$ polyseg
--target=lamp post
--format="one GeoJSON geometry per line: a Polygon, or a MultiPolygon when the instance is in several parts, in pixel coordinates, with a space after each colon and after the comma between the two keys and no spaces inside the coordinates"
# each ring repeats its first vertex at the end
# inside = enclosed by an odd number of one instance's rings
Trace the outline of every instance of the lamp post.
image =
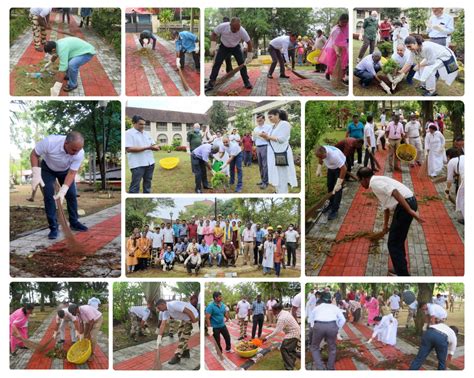
{"type": "Polygon", "coordinates": [[[170,215],[171,226],[173,226],[173,213],[171,210],[170,215]]]}
{"type": "MultiPolygon", "coordinates": [[[[102,129],[102,163],[103,167],[104,177],[102,177],[104,186],[104,187],[101,189],[106,190],[106,181],[107,183],[106,177],[107,173],[106,160],[106,126],[104,121],[102,129]]],[[[98,100],[98,105],[102,112],[102,116],[104,117],[105,111],[109,102],[106,100],[100,100],[99,102],[98,100]]]]}

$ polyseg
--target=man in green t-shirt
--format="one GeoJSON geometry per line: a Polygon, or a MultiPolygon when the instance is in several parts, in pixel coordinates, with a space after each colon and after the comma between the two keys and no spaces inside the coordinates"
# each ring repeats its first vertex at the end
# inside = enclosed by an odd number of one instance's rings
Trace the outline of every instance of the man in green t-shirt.
{"type": "Polygon", "coordinates": [[[202,144],[202,135],[200,129],[200,124],[196,122],[193,126],[193,130],[188,132],[187,136],[188,148],[188,152],[191,153],[198,147],[202,144]]]}
{"type": "Polygon", "coordinates": [[[369,55],[373,53],[375,48],[379,26],[378,18],[378,14],[376,11],[372,11],[370,16],[365,19],[363,25],[363,43],[360,49],[357,61],[357,64],[363,58],[368,47],[370,46],[369,55]]]}
{"type": "Polygon", "coordinates": [[[52,95],[59,95],[63,80],[68,80],[68,84],[62,89],[67,92],[72,91],[78,87],[77,80],[80,67],[90,61],[96,53],[94,46],[87,42],[79,38],[73,37],[68,37],[57,40],[59,41],[48,41],[44,46],[44,52],[52,55],[51,61],[54,61],[59,58],[59,67],[58,72],[56,75],[56,81],[55,85],[52,89],[52,95]]]}

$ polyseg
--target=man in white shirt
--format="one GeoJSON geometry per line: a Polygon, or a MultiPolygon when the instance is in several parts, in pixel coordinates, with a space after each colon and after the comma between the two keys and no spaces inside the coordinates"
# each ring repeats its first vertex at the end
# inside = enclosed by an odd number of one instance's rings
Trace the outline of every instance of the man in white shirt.
{"type": "Polygon", "coordinates": [[[93,297],[88,300],[88,305],[92,306],[93,307],[97,310],[99,310],[101,303],[100,299],[96,298],[97,297],[93,297]]]}
{"type": "Polygon", "coordinates": [[[408,305],[408,312],[406,324],[406,328],[408,328],[412,320],[413,321],[414,321],[418,307],[418,302],[419,301],[415,300],[413,302],[408,305]]]}
{"type": "Polygon", "coordinates": [[[129,316],[131,324],[130,333],[130,337],[134,339],[134,341],[138,341],[136,336],[143,336],[143,332],[147,326],[147,321],[151,314],[152,304],[148,302],[146,306],[133,306],[129,308],[129,316]]]}
{"type": "Polygon", "coordinates": [[[287,251],[287,267],[292,266],[294,269],[296,266],[296,252],[300,235],[294,228],[294,224],[290,224],[287,230],[284,234],[285,238],[285,244],[287,251]]]}
{"type": "Polygon", "coordinates": [[[244,261],[243,265],[247,265],[250,259],[251,253],[253,252],[256,236],[255,231],[251,229],[252,224],[249,222],[247,222],[246,226],[242,233],[243,251],[243,257],[244,261]]]}
{"type": "Polygon", "coordinates": [[[269,300],[267,301],[266,305],[266,309],[268,326],[272,327],[275,326],[275,318],[273,312],[273,306],[277,304],[277,302],[274,297],[275,296],[271,296],[269,300]]]}
{"type": "Polygon", "coordinates": [[[327,168],[327,192],[333,194],[329,200],[329,205],[323,209],[323,214],[329,211],[328,220],[336,219],[342,197],[342,185],[347,172],[346,158],[342,151],[333,146],[321,146],[316,151],[316,157],[318,158],[319,162],[317,169],[316,176],[320,177],[322,173],[322,167],[323,161],[327,168]]]}
{"type": "Polygon", "coordinates": [[[444,307],[434,303],[421,303],[420,308],[426,315],[426,322],[428,326],[435,324],[442,323],[446,321],[448,316],[447,312],[444,307]]]}
{"type": "Polygon", "coordinates": [[[420,133],[421,127],[420,123],[417,119],[416,113],[410,113],[410,121],[406,123],[405,128],[405,135],[408,139],[408,143],[416,148],[417,152],[417,155],[415,159],[416,163],[421,166],[421,160],[423,156],[423,150],[420,133]]]}
{"type": "Polygon", "coordinates": [[[371,169],[363,167],[358,170],[357,176],[362,187],[366,189],[371,188],[384,210],[384,221],[383,232],[389,233],[387,245],[394,269],[394,271],[389,270],[389,274],[395,274],[399,276],[406,276],[410,275],[406,258],[405,243],[411,223],[414,217],[420,223],[425,222],[416,212],[418,207],[416,199],[412,191],[400,182],[385,176],[375,176],[371,169]],[[390,211],[393,211],[392,221],[389,228],[390,211]]]}
{"type": "Polygon", "coordinates": [[[292,308],[291,312],[294,318],[299,322],[300,322],[301,314],[301,307],[302,295],[303,294],[299,293],[292,299],[292,308]]]}
{"type": "Polygon", "coordinates": [[[190,302],[176,301],[171,301],[167,302],[163,299],[158,299],[156,303],[156,311],[162,313],[162,321],[159,330],[157,340],[157,348],[160,348],[162,337],[168,320],[172,319],[181,321],[180,322],[178,330],[179,343],[173,358],[168,363],[172,365],[180,363],[181,358],[190,358],[190,353],[188,344],[193,328],[193,324],[198,322],[199,318],[199,314],[196,308],[190,302]]]}
{"type": "Polygon", "coordinates": [[[416,72],[413,68],[415,66],[411,58],[411,52],[406,47],[404,43],[397,45],[396,50],[391,57],[398,65],[399,70],[397,76],[392,79],[392,90],[395,90],[397,84],[402,81],[406,73],[406,80],[407,84],[412,85],[413,83],[413,78],[416,72]]]}
{"type": "Polygon", "coordinates": [[[373,116],[368,114],[367,118],[367,122],[364,128],[364,145],[365,149],[364,162],[364,167],[367,167],[370,159],[371,169],[375,172],[377,172],[375,159],[376,143],[374,127],[373,120],[373,116]]]}
{"type": "Polygon", "coordinates": [[[314,308],[312,312],[308,317],[309,325],[312,329],[312,337],[310,341],[310,349],[313,359],[316,370],[335,370],[336,352],[337,354],[336,344],[337,336],[339,331],[344,325],[346,321],[341,309],[335,305],[331,304],[331,294],[326,292],[321,294],[321,298],[318,303],[314,308]],[[322,340],[326,340],[328,347],[328,359],[326,367],[322,360],[320,351],[322,340]]]}
{"type": "Polygon", "coordinates": [[[236,312],[237,312],[237,316],[240,328],[240,336],[238,340],[242,340],[246,338],[247,336],[246,334],[247,330],[248,320],[250,315],[250,311],[251,305],[246,299],[244,295],[241,300],[237,303],[236,312]]]}
{"type": "Polygon", "coordinates": [[[60,337],[59,342],[64,344],[65,340],[65,336],[66,326],[67,324],[69,326],[71,341],[74,344],[77,340],[77,336],[80,332],[75,328],[76,317],[69,313],[69,312],[66,306],[65,308],[59,309],[56,316],[55,321],[56,322],[55,329],[53,333],[53,339],[56,339],[58,330],[59,330],[60,337]]]}
{"type": "Polygon", "coordinates": [[[160,227],[156,226],[154,231],[151,236],[152,244],[152,261],[154,261],[159,264],[160,258],[160,254],[163,249],[163,234],[160,227]]]}
{"type": "Polygon", "coordinates": [[[295,32],[290,34],[277,37],[270,41],[268,49],[268,53],[271,55],[272,61],[267,77],[271,79],[273,77],[272,75],[276,67],[278,62],[280,66],[280,78],[290,78],[285,73],[285,64],[290,62],[288,54],[288,49],[293,48],[297,40],[298,36],[295,32]]]}
{"type": "Polygon", "coordinates": [[[444,308],[446,308],[446,298],[442,295],[439,292],[436,296],[436,297],[433,302],[433,303],[438,305],[444,308]]]}
{"type": "Polygon", "coordinates": [[[265,123],[265,115],[262,113],[258,113],[256,117],[257,126],[253,129],[252,138],[256,146],[257,151],[257,156],[261,181],[256,185],[259,185],[261,189],[265,189],[268,185],[268,177],[267,154],[267,150],[268,144],[267,140],[260,137],[259,134],[264,133],[269,134],[271,130],[271,125],[265,123]]]}
{"type": "Polygon", "coordinates": [[[446,363],[451,361],[457,346],[457,340],[458,328],[454,326],[449,327],[448,325],[442,323],[430,325],[428,328],[423,334],[421,340],[420,348],[415,358],[410,365],[409,370],[419,370],[432,351],[435,350],[438,361],[438,370],[446,370],[446,363]]]}
{"type": "Polygon", "coordinates": [[[139,193],[142,179],[143,181],[143,193],[150,193],[155,163],[153,151],[159,151],[160,148],[156,144],[151,137],[148,132],[144,131],[145,121],[141,116],[135,115],[132,118],[133,127],[125,132],[125,149],[127,153],[129,167],[132,175],[129,189],[129,193],[139,193]]]}
{"type": "Polygon", "coordinates": [[[41,46],[46,44],[47,33],[46,30],[51,28],[49,22],[50,15],[52,8],[30,8],[30,12],[29,17],[32,24],[33,34],[33,40],[36,51],[40,52],[44,51],[41,46]]]}
{"type": "Polygon", "coordinates": [[[400,305],[401,299],[399,295],[398,296],[398,291],[394,291],[394,292],[390,298],[388,299],[388,303],[390,306],[391,312],[394,317],[397,318],[400,310],[400,305]]]}
{"type": "Polygon", "coordinates": [[[213,89],[218,76],[221,65],[228,56],[234,56],[239,66],[243,65],[240,72],[245,88],[249,89],[253,88],[248,75],[246,66],[253,60],[253,44],[246,30],[241,25],[240,19],[238,17],[234,17],[228,22],[224,22],[218,25],[213,31],[211,35],[210,55],[215,57],[214,62],[209,80],[205,87],[206,91],[213,89]],[[245,60],[240,44],[241,40],[242,41],[247,43],[247,57],[245,60]],[[219,36],[221,42],[217,50],[217,37],[219,36]]]}
{"type": "Polygon", "coordinates": [[[237,184],[235,188],[235,192],[239,194],[242,190],[243,184],[243,171],[242,167],[243,159],[242,149],[238,143],[234,141],[230,141],[228,137],[223,138],[224,150],[229,154],[229,158],[221,168],[220,172],[224,172],[228,165],[230,169],[230,177],[229,184],[234,186],[235,180],[235,172],[237,169],[237,184]]]}
{"type": "Polygon", "coordinates": [[[430,41],[438,44],[444,46],[448,47],[448,38],[454,31],[454,19],[449,15],[444,13],[444,8],[432,8],[433,15],[429,18],[428,24],[427,31],[430,41]]]}
{"type": "Polygon", "coordinates": [[[35,146],[30,155],[30,159],[32,170],[32,176],[31,183],[33,192],[39,186],[43,187],[44,205],[50,231],[48,235],[48,239],[56,239],[58,236],[58,225],[56,213],[56,199],[62,203],[66,199],[71,230],[84,232],[89,229],[79,221],[76,186],[75,179],[84,158],[84,137],[78,132],[73,131],[65,136],[57,135],[51,135],[38,142],[35,146]],[[55,195],[56,180],[61,186],[59,190],[55,195]]]}
{"type": "Polygon", "coordinates": [[[165,247],[169,247],[173,248],[174,244],[174,239],[175,235],[170,223],[169,222],[165,225],[167,226],[162,230],[163,238],[163,242],[165,247]]]}

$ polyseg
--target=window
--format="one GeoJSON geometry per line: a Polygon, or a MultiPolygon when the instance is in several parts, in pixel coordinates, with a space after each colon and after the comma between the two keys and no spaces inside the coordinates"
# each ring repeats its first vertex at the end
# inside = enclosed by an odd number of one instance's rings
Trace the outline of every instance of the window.
{"type": "Polygon", "coordinates": [[[177,133],[173,135],[173,141],[175,140],[179,140],[179,141],[182,146],[182,141],[183,139],[181,134],[177,134],[177,133]]]}
{"type": "Polygon", "coordinates": [[[182,131],[182,124],[180,123],[172,123],[172,131],[182,131]]]}
{"type": "Polygon", "coordinates": [[[193,130],[193,125],[195,124],[189,123],[187,124],[186,125],[186,131],[188,132],[193,130]]]}
{"type": "Polygon", "coordinates": [[[365,10],[357,10],[357,18],[365,18],[365,10]]]}
{"type": "Polygon", "coordinates": [[[151,15],[138,14],[137,17],[137,19],[138,23],[145,24],[151,24],[151,15]]]}
{"type": "Polygon", "coordinates": [[[166,122],[157,122],[156,125],[156,130],[162,132],[166,132],[168,128],[166,122]]]}
{"type": "Polygon", "coordinates": [[[363,22],[359,21],[356,26],[356,30],[362,29],[363,27],[363,22]]]}
{"type": "Polygon", "coordinates": [[[157,138],[157,141],[159,145],[167,145],[168,143],[168,138],[166,134],[159,134],[157,138]]]}
{"type": "Polygon", "coordinates": [[[150,121],[145,121],[144,130],[145,131],[146,131],[150,132],[151,130],[151,125],[150,121]]]}

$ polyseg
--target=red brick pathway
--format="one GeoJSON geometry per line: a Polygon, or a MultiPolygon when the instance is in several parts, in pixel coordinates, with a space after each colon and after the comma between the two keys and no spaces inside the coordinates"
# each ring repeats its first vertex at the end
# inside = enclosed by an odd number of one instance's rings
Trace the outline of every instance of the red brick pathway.
{"type": "MultiPolygon", "coordinates": [[[[50,342],[49,347],[42,353],[33,353],[27,365],[26,369],[51,369],[53,360],[45,355],[51,350],[54,349],[54,342],[50,342]]],[[[108,358],[100,348],[99,344],[97,344],[94,353],[94,360],[86,362],[87,369],[108,369],[108,358]]],[[[53,317],[49,326],[42,338],[39,344],[43,345],[47,343],[52,337],[55,327],[55,317],[53,317]]],[[[66,351],[72,344],[68,327],[66,327],[66,339],[64,345],[66,351]]],[[[64,359],[63,362],[63,369],[77,369],[78,365],[73,364],[64,359]]]]}
{"type": "MultiPolygon", "coordinates": [[[[156,354],[155,350],[145,353],[136,357],[114,364],[114,370],[151,370],[154,364],[156,354]]],[[[160,360],[162,364],[166,363],[174,356],[176,349],[178,345],[178,341],[171,344],[168,344],[160,349],[160,360]]],[[[191,336],[188,345],[190,349],[200,345],[200,333],[196,333],[191,336]]],[[[138,344],[137,348],[141,347],[138,344]]]]}
{"type": "Polygon", "coordinates": [[[141,58],[137,55],[133,54],[136,50],[135,38],[133,34],[127,32],[126,37],[126,94],[129,96],[151,96],[151,90],[144,70],[141,62],[141,58]]]}

